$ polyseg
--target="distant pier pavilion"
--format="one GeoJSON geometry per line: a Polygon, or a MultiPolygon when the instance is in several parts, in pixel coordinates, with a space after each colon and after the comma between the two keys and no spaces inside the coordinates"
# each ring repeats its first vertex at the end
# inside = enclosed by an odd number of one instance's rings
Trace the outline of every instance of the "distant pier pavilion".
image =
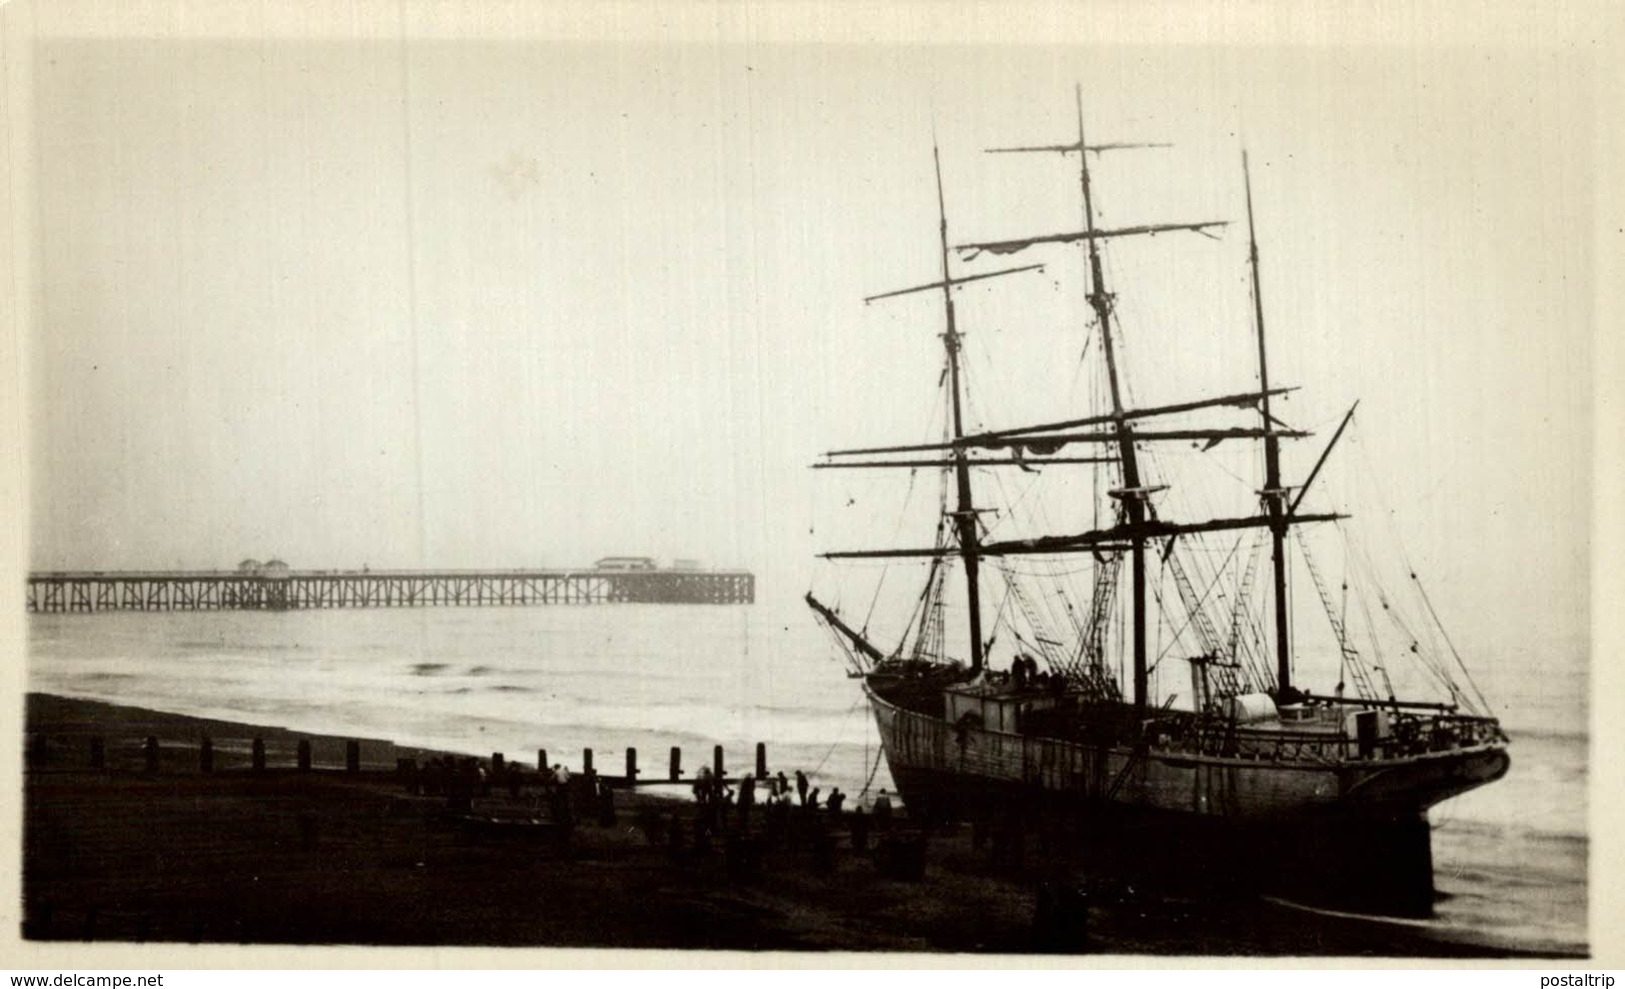
{"type": "Polygon", "coordinates": [[[513,570],[424,570],[307,571],[261,566],[225,571],[134,571],[41,572],[29,573],[26,604],[29,613],[88,613],[110,611],[281,610],[343,608],[517,606],[564,604],[660,603],[689,604],[753,604],[755,578],[750,572],[725,570],[596,567],[579,569],[513,570]]]}

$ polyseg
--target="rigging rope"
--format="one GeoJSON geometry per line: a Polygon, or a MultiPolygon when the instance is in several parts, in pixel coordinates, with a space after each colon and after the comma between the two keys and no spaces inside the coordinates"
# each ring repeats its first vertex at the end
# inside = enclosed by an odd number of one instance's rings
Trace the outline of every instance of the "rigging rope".
{"type": "Polygon", "coordinates": [[[843,733],[852,713],[865,703],[864,698],[860,695],[859,699],[850,707],[843,717],[840,727],[836,733],[837,739],[829,748],[813,770],[811,775],[817,776],[840,743],[843,733]]]}
{"type": "Polygon", "coordinates": [[[860,799],[865,796],[870,792],[872,785],[877,774],[884,751],[883,746],[877,746],[874,762],[870,769],[864,784],[859,793],[860,799]]]}

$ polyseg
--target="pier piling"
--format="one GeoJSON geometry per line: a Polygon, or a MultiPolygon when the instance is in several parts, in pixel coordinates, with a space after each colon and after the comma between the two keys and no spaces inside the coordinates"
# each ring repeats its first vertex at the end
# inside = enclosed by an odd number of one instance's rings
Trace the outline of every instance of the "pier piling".
{"type": "Polygon", "coordinates": [[[550,766],[547,751],[544,747],[543,749],[538,749],[537,760],[538,771],[545,774],[549,770],[550,766]]]}
{"type": "Polygon", "coordinates": [[[682,775],[681,762],[681,747],[673,746],[670,750],[669,773],[669,781],[674,783],[679,781],[682,775]]]}
{"type": "Polygon", "coordinates": [[[725,765],[724,756],[724,747],[719,744],[714,746],[713,755],[713,772],[716,778],[720,780],[724,778],[724,769],[725,765]]]}
{"type": "Polygon", "coordinates": [[[764,779],[768,776],[766,744],[763,742],[756,743],[756,753],[755,776],[759,779],[764,779]]]}
{"type": "Polygon", "coordinates": [[[29,613],[93,613],[113,611],[300,610],[346,608],[583,605],[625,603],[747,605],[754,602],[755,577],[747,571],[604,570],[595,568],[562,570],[294,571],[249,574],[237,571],[57,571],[29,573],[26,584],[26,608],[29,613]]]}
{"type": "Polygon", "coordinates": [[[626,780],[628,784],[635,784],[638,775],[637,750],[635,747],[628,747],[626,751],[626,766],[625,768],[626,780]]]}

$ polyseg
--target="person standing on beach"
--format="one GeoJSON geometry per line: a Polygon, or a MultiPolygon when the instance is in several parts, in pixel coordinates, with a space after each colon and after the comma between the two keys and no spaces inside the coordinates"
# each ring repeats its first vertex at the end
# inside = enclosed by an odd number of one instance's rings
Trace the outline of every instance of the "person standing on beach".
{"type": "Polygon", "coordinates": [[[856,851],[866,851],[868,847],[869,819],[861,805],[856,806],[854,812],[849,821],[849,825],[852,847],[856,851]]]}
{"type": "Polygon", "coordinates": [[[551,809],[553,819],[567,827],[571,826],[573,814],[569,790],[570,776],[569,771],[560,764],[554,764],[552,775],[553,791],[551,795],[551,809]]]}
{"type": "Polygon", "coordinates": [[[846,795],[837,788],[832,788],[832,791],[827,800],[826,803],[832,821],[838,822],[841,818],[842,810],[846,795]]]}
{"type": "Polygon", "coordinates": [[[777,775],[774,788],[774,793],[782,798],[787,798],[790,791],[790,784],[785,774],[780,770],[777,775]]]}
{"type": "Polygon", "coordinates": [[[740,826],[748,829],[751,812],[755,801],[755,777],[745,776],[740,783],[738,803],[740,826]]]}
{"type": "Polygon", "coordinates": [[[801,805],[805,806],[807,801],[809,782],[807,777],[804,772],[798,769],[795,774],[796,780],[796,787],[801,805]]]}
{"type": "Polygon", "coordinates": [[[886,831],[889,827],[891,821],[893,808],[887,791],[882,788],[873,805],[873,821],[877,830],[886,831]]]}

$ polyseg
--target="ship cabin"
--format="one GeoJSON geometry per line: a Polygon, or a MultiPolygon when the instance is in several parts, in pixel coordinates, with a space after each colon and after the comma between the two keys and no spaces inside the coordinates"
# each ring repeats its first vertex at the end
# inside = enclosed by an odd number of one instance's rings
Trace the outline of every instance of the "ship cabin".
{"type": "Polygon", "coordinates": [[[972,680],[946,687],[944,693],[947,720],[956,726],[1010,733],[1022,733],[1036,713],[1055,709],[1062,699],[1062,694],[1031,681],[1021,681],[1010,675],[985,673],[972,680]]]}

